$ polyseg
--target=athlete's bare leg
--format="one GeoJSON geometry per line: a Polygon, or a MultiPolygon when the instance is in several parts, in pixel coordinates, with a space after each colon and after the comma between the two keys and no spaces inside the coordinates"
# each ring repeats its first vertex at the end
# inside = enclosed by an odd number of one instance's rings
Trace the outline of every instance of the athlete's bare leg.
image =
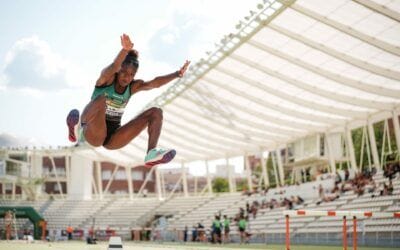
{"type": "Polygon", "coordinates": [[[106,98],[103,96],[99,96],[91,101],[85,108],[81,116],[81,122],[84,135],[86,141],[93,146],[97,147],[102,145],[105,139],[107,134],[107,130],[105,117],[106,107],[106,98]]]}
{"type": "Polygon", "coordinates": [[[151,149],[155,148],[157,145],[161,130],[163,117],[161,108],[154,107],[149,109],[138,115],[138,116],[119,128],[111,137],[107,144],[104,145],[105,148],[110,149],[118,149],[123,147],[139,135],[141,131],[148,127],[148,133],[149,135],[147,152],[151,149]]]}

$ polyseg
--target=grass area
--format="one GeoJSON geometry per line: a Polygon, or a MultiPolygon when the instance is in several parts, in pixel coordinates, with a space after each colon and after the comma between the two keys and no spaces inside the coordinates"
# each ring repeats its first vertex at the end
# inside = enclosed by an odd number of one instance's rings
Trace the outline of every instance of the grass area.
{"type": "MultiPolygon", "coordinates": [[[[275,250],[285,250],[285,245],[270,245],[258,244],[242,245],[236,244],[222,245],[200,244],[184,244],[162,243],[158,244],[156,243],[142,243],[124,242],[123,247],[124,250],[164,250],[168,249],[185,250],[220,250],[237,249],[250,250],[254,249],[275,250]]],[[[0,250],[107,250],[109,245],[105,242],[102,242],[97,245],[88,245],[84,242],[80,242],[76,241],[72,242],[59,242],[53,243],[37,242],[30,244],[23,242],[10,242],[0,241],[0,250]]],[[[293,250],[342,250],[342,246],[325,246],[295,245],[290,248],[293,250]]],[[[358,247],[359,250],[365,250],[400,249],[398,248],[366,247],[358,247]]],[[[352,249],[350,246],[348,249],[352,249]]]]}

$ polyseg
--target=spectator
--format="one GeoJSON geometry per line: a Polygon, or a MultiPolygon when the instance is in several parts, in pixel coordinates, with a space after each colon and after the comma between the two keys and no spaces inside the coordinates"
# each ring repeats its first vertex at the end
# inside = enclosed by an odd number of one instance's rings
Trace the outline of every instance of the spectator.
{"type": "Polygon", "coordinates": [[[69,225],[66,230],[67,231],[68,239],[68,240],[72,240],[73,227],[70,225],[69,225]]]}
{"type": "Polygon", "coordinates": [[[7,241],[11,239],[12,222],[13,215],[11,211],[12,210],[9,210],[5,212],[4,222],[6,230],[6,239],[7,241]]]}
{"type": "Polygon", "coordinates": [[[194,224],[192,231],[192,241],[194,242],[198,240],[198,230],[196,226],[194,224]]]}
{"type": "Polygon", "coordinates": [[[368,193],[373,193],[371,194],[375,193],[376,188],[376,184],[374,180],[373,181],[372,177],[368,187],[368,193]]]}
{"type": "Polygon", "coordinates": [[[188,238],[188,228],[189,227],[185,226],[184,231],[184,238],[183,239],[185,244],[187,242],[188,238]]]}
{"type": "Polygon", "coordinates": [[[348,169],[346,169],[345,172],[345,181],[348,181],[349,179],[350,174],[348,169]]]}
{"type": "Polygon", "coordinates": [[[206,234],[204,228],[204,226],[200,223],[199,222],[197,227],[198,231],[198,241],[205,242],[207,242],[207,239],[206,234]]]}
{"type": "Polygon", "coordinates": [[[230,239],[229,237],[230,227],[230,221],[227,217],[227,215],[224,215],[223,228],[224,226],[224,243],[229,243],[230,239]]]}
{"type": "Polygon", "coordinates": [[[387,190],[388,188],[388,195],[392,195],[394,190],[393,183],[392,185],[392,180],[389,180],[389,184],[387,190]]]}
{"type": "Polygon", "coordinates": [[[97,244],[97,239],[95,237],[94,227],[93,226],[89,228],[88,233],[88,237],[86,239],[87,244],[97,244]]]}
{"type": "Polygon", "coordinates": [[[306,181],[310,181],[311,179],[310,169],[308,169],[310,168],[306,169],[306,181]]]}
{"type": "Polygon", "coordinates": [[[239,232],[240,234],[241,244],[245,242],[246,236],[245,229],[246,231],[247,222],[244,217],[245,216],[241,216],[239,221],[238,224],[239,232]]]}
{"type": "Polygon", "coordinates": [[[239,216],[238,220],[240,217],[240,216],[244,216],[245,211],[241,206],[239,209],[239,216]]]}
{"type": "Polygon", "coordinates": [[[304,203],[304,199],[302,199],[298,194],[297,199],[297,200],[296,204],[299,205],[304,203]]]}
{"type": "Polygon", "coordinates": [[[257,218],[256,217],[259,205],[258,201],[253,201],[252,205],[250,209],[253,216],[253,219],[257,218]]]}
{"type": "Polygon", "coordinates": [[[221,238],[221,230],[222,224],[221,226],[220,218],[219,216],[215,216],[215,218],[212,224],[212,233],[213,243],[217,243],[217,242],[221,244],[222,243],[221,238]]]}
{"type": "Polygon", "coordinates": [[[318,189],[319,197],[322,201],[324,198],[324,190],[322,186],[322,184],[320,184],[318,189]]]}
{"type": "Polygon", "coordinates": [[[388,187],[385,182],[384,184],[383,182],[383,188],[380,192],[381,197],[382,196],[384,196],[388,195],[389,191],[388,192],[388,187]]]}
{"type": "Polygon", "coordinates": [[[293,202],[290,200],[286,198],[284,198],[283,206],[287,207],[285,208],[291,210],[293,209],[293,202]]]}
{"type": "Polygon", "coordinates": [[[246,210],[247,214],[250,214],[251,211],[249,202],[246,202],[246,210]]]}

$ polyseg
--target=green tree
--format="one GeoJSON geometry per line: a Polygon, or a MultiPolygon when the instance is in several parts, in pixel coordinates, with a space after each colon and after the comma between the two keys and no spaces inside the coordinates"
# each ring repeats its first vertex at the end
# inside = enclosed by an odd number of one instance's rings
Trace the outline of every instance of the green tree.
{"type": "MultiPolygon", "coordinates": [[[[361,127],[356,129],[352,130],[352,136],[355,154],[356,160],[357,165],[359,166],[360,162],[361,151],[362,149],[361,147],[363,131],[363,127],[361,127]]],[[[379,159],[381,159],[383,138],[384,136],[384,121],[379,121],[381,122],[378,122],[373,125],[376,142],[378,153],[379,159]]],[[[391,129],[390,132],[390,141],[392,146],[392,150],[397,150],[397,148],[394,135],[393,133],[393,129],[391,129]]],[[[364,144],[363,167],[364,167],[368,165],[368,158],[366,146],[364,144]]],[[[388,145],[387,147],[388,142],[386,140],[385,145],[385,152],[389,151],[388,150],[388,145]]],[[[389,129],[391,126],[391,121],[389,121],[389,129]]],[[[372,154],[370,157],[372,162],[372,154]]],[[[367,137],[368,135],[368,130],[367,132],[367,137]]],[[[369,143],[369,139],[368,137],[368,141],[369,143]]]]}
{"type": "Polygon", "coordinates": [[[249,190],[248,186],[247,179],[241,179],[237,184],[237,191],[240,191],[249,190]]]}
{"type": "Polygon", "coordinates": [[[226,192],[230,191],[229,190],[229,184],[227,179],[219,177],[218,177],[214,179],[213,184],[213,191],[217,193],[226,192]]]}

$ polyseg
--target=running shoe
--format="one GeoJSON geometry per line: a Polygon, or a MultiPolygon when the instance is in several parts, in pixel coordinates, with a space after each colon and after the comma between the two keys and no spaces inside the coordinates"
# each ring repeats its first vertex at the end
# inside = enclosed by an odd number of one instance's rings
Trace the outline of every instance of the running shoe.
{"type": "Polygon", "coordinates": [[[176,150],[173,149],[169,150],[163,149],[159,149],[153,148],[155,149],[151,149],[147,154],[144,161],[145,162],[145,166],[150,167],[154,166],[154,165],[166,163],[170,162],[175,156],[176,154],[176,150]]]}
{"type": "Polygon", "coordinates": [[[78,138],[77,139],[78,134],[79,120],[79,111],[76,109],[74,109],[70,111],[67,117],[66,122],[68,127],[69,135],[69,140],[72,142],[76,142],[78,138]]]}

